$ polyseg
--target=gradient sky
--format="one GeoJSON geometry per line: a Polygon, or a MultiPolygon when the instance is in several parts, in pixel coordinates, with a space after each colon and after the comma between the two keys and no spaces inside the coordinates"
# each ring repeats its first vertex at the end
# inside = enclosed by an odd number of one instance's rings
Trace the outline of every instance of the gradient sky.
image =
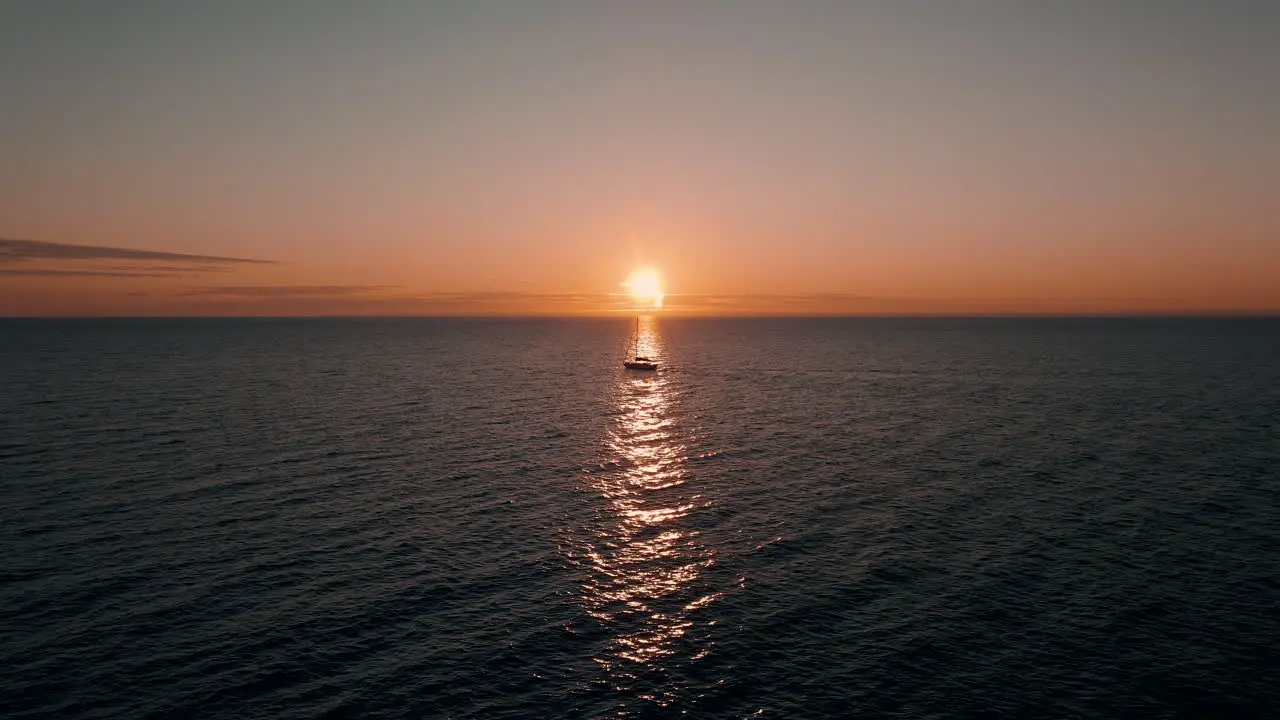
{"type": "Polygon", "coordinates": [[[333,0],[31,0],[0,6],[0,314],[422,314],[610,312],[626,306],[619,283],[639,264],[660,269],[672,312],[758,313],[1149,312],[1280,311],[1280,2],[1104,0],[664,1],[352,2],[333,0]]]}

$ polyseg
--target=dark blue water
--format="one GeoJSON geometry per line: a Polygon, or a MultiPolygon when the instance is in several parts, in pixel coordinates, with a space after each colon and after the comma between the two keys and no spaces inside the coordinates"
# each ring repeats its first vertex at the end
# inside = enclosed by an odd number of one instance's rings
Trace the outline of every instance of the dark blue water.
{"type": "Polygon", "coordinates": [[[622,370],[632,327],[628,320],[259,320],[7,321],[0,324],[0,710],[4,718],[386,718],[1267,717],[1280,713],[1280,325],[1278,320],[661,320],[641,327],[642,349],[664,362],[657,375],[622,370]]]}

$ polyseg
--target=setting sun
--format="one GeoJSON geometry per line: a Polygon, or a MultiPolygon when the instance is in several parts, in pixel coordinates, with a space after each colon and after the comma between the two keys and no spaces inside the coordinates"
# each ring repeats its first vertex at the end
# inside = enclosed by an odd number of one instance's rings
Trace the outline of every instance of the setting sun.
{"type": "Polygon", "coordinates": [[[641,269],[632,273],[623,285],[627,288],[631,297],[636,303],[654,307],[661,307],[664,296],[659,277],[653,269],[641,269]]]}

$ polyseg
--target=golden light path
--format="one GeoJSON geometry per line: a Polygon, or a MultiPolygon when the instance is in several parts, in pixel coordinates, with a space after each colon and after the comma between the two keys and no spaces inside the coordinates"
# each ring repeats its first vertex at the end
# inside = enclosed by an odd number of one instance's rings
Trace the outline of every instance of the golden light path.
{"type": "MultiPolygon", "coordinates": [[[[687,450],[678,430],[672,401],[675,390],[670,373],[640,374],[621,371],[615,391],[616,419],[604,441],[606,460],[600,471],[586,474],[587,483],[607,502],[607,510],[584,554],[591,573],[580,589],[586,612],[611,631],[610,646],[597,660],[611,683],[621,690],[638,673],[680,652],[696,660],[707,652],[688,641],[678,644],[694,624],[689,614],[719,598],[719,592],[700,596],[694,582],[715,559],[679,521],[707,503],[688,487],[687,450]]],[[[641,353],[661,358],[664,348],[654,320],[643,317],[639,328],[641,353]]],[[[663,706],[673,701],[676,688],[669,687],[646,699],[663,706]]]]}

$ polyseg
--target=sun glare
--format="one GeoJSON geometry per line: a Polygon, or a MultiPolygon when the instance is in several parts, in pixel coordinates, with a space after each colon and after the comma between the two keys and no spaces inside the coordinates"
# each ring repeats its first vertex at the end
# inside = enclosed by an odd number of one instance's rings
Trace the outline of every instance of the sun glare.
{"type": "Polygon", "coordinates": [[[662,307],[663,294],[659,277],[653,269],[642,269],[633,272],[623,285],[627,288],[632,299],[638,304],[655,307],[662,307]]]}

